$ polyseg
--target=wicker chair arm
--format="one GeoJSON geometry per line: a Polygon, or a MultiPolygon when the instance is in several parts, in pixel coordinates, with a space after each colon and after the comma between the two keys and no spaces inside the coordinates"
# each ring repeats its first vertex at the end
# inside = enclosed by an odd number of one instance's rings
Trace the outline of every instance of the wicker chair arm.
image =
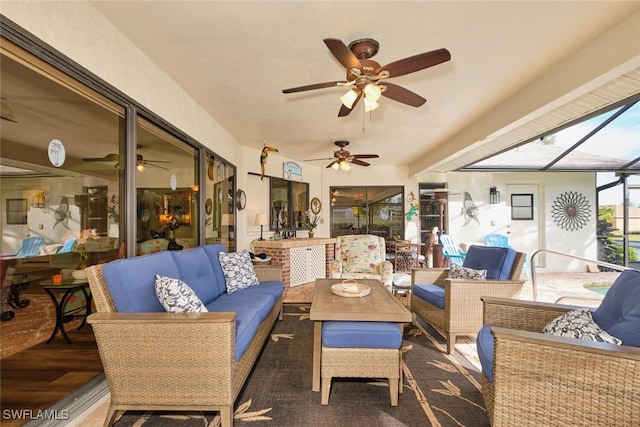
{"type": "Polygon", "coordinates": [[[636,425],[640,416],[640,348],[593,342],[497,327],[491,329],[495,337],[493,384],[494,409],[492,420],[493,425],[547,425],[551,426],[570,425],[636,425]],[[513,414],[517,414],[516,424],[513,414]]]}
{"type": "Polygon", "coordinates": [[[283,281],[282,274],[282,267],[277,265],[254,265],[254,269],[259,280],[260,281],[283,281]]]}
{"type": "Polygon", "coordinates": [[[534,332],[541,332],[545,325],[557,317],[569,311],[579,308],[578,306],[529,301],[514,299],[483,296],[482,298],[484,310],[483,319],[484,324],[534,332]]]}
{"type": "Polygon", "coordinates": [[[444,279],[448,277],[449,269],[439,268],[411,268],[411,282],[412,286],[416,284],[437,284],[443,286],[444,284],[444,279]]]}

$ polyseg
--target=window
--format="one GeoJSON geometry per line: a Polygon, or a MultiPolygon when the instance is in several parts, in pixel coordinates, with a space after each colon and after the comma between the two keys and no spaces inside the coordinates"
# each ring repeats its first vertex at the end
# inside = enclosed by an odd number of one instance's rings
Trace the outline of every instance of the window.
{"type": "Polygon", "coordinates": [[[511,220],[534,220],[533,209],[533,194],[511,194],[511,220]]]}
{"type": "Polygon", "coordinates": [[[404,219],[403,186],[377,186],[375,187],[331,187],[331,237],[352,234],[374,234],[389,239],[404,237],[404,219]]]}

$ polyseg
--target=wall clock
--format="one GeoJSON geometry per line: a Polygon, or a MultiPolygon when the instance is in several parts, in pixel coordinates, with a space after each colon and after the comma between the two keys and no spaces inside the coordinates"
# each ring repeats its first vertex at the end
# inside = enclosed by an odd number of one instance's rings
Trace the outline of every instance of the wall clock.
{"type": "Polygon", "coordinates": [[[315,197],[313,198],[312,199],[310,205],[311,212],[316,215],[320,213],[321,209],[321,202],[319,198],[315,197]]]}
{"type": "Polygon", "coordinates": [[[244,191],[240,189],[238,189],[236,193],[236,206],[238,210],[242,210],[245,208],[246,204],[246,195],[244,191]]]}

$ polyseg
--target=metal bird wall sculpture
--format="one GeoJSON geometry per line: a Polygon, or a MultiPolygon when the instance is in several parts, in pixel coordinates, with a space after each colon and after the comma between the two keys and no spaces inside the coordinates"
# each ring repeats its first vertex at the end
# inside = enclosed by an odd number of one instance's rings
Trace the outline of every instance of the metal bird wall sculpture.
{"type": "Polygon", "coordinates": [[[264,145],[260,157],[261,175],[260,179],[263,180],[265,172],[265,166],[267,161],[267,157],[269,152],[279,152],[279,150],[273,147],[264,145]]]}

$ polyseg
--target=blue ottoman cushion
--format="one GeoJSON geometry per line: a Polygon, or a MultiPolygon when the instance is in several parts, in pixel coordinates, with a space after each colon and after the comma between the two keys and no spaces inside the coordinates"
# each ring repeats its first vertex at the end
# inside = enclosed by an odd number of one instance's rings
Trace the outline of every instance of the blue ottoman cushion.
{"type": "Polygon", "coordinates": [[[421,284],[415,285],[412,289],[413,297],[417,297],[439,308],[444,309],[445,305],[445,289],[437,285],[431,284],[421,284]]]}
{"type": "Polygon", "coordinates": [[[402,343],[402,334],[397,324],[389,322],[367,322],[345,321],[327,321],[322,323],[322,344],[328,347],[351,348],[387,348],[396,349],[400,347],[402,343]]]}

